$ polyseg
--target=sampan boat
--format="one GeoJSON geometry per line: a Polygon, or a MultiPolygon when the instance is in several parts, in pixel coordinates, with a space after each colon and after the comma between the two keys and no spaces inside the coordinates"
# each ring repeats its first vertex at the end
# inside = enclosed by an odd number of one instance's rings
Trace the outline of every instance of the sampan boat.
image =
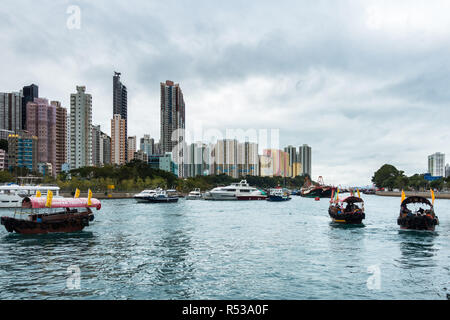
{"type": "Polygon", "coordinates": [[[13,217],[3,216],[0,220],[1,224],[4,225],[8,232],[15,232],[21,234],[39,234],[76,232],[84,229],[84,227],[89,226],[89,222],[94,221],[94,214],[90,208],[95,208],[100,211],[101,205],[99,200],[92,198],[54,198],[49,205],[45,198],[38,197],[25,197],[22,201],[22,207],[16,210],[13,217]]]}
{"type": "Polygon", "coordinates": [[[436,225],[439,225],[439,221],[437,216],[435,214],[433,205],[427,198],[418,196],[412,196],[403,200],[401,204],[400,213],[397,222],[401,229],[418,230],[423,230],[434,231],[436,225]],[[408,209],[408,204],[419,204],[419,209],[412,211],[409,207],[408,209]]]}
{"type": "Polygon", "coordinates": [[[347,224],[361,224],[363,219],[365,219],[364,205],[364,201],[359,197],[354,196],[350,196],[342,200],[338,200],[338,199],[330,201],[329,214],[333,222],[347,224]]]}

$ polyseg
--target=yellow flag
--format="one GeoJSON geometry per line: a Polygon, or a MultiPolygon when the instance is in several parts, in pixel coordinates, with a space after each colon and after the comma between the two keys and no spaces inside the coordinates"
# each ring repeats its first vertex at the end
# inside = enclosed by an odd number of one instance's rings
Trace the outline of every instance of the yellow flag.
{"type": "Polygon", "coordinates": [[[37,190],[36,195],[37,198],[40,198],[41,197],[41,193],[40,190],[37,190]]]}
{"type": "Polygon", "coordinates": [[[434,191],[431,189],[430,188],[432,200],[432,204],[434,205],[435,197],[434,191]]]}
{"type": "Polygon", "coordinates": [[[359,189],[357,189],[357,193],[359,198],[361,198],[359,189]]]}
{"type": "Polygon", "coordinates": [[[89,188],[88,193],[88,205],[92,205],[91,199],[92,197],[92,192],[89,188]]]}
{"type": "Polygon", "coordinates": [[[51,207],[53,194],[51,190],[48,190],[47,194],[46,207],[51,207]]]}
{"type": "Polygon", "coordinates": [[[80,194],[80,191],[77,187],[74,198],[79,198],[80,194]]]}
{"type": "Polygon", "coordinates": [[[404,190],[402,190],[401,197],[401,201],[403,204],[404,199],[405,201],[406,196],[404,190]]]}
{"type": "Polygon", "coordinates": [[[337,202],[339,199],[339,188],[337,188],[337,202]]]}

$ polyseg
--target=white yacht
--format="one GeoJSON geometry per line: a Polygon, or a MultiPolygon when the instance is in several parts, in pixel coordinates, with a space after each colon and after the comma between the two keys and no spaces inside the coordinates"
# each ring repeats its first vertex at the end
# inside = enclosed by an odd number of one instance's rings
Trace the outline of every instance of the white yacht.
{"type": "Polygon", "coordinates": [[[139,202],[148,202],[144,199],[146,198],[154,195],[158,192],[162,190],[161,188],[156,188],[158,189],[150,189],[144,190],[139,193],[134,195],[133,198],[137,200],[139,202]]]}
{"type": "Polygon", "coordinates": [[[23,198],[32,196],[36,195],[37,191],[40,191],[42,197],[46,197],[48,191],[51,190],[54,198],[60,197],[59,192],[60,188],[56,186],[30,186],[32,185],[21,186],[14,184],[10,185],[6,185],[0,186],[0,208],[11,208],[20,207],[22,202],[23,198]]]}
{"type": "Polygon", "coordinates": [[[197,188],[193,190],[195,191],[191,191],[186,198],[186,200],[201,200],[202,198],[201,190],[198,188],[197,188]]]}
{"type": "Polygon", "coordinates": [[[206,200],[238,200],[238,197],[245,197],[251,195],[256,196],[260,194],[260,191],[256,188],[249,185],[246,180],[243,180],[238,183],[234,183],[229,186],[223,187],[217,187],[208,192],[205,193],[204,198],[206,200]]]}

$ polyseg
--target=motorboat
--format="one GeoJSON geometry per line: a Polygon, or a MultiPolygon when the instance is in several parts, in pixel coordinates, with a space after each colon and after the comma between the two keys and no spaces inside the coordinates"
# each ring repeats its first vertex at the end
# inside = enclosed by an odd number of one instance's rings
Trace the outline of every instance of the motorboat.
{"type": "Polygon", "coordinates": [[[199,188],[195,188],[194,190],[190,192],[186,198],[186,200],[201,200],[202,198],[201,190],[199,188]]]}
{"type": "Polygon", "coordinates": [[[272,201],[276,202],[281,201],[286,201],[291,200],[290,194],[288,190],[286,189],[280,188],[276,188],[274,189],[270,189],[269,191],[269,195],[267,199],[268,201],[272,201]]]}
{"type": "Polygon", "coordinates": [[[434,231],[436,225],[439,225],[439,219],[435,214],[434,207],[433,203],[428,200],[427,198],[418,196],[412,196],[404,199],[401,203],[400,214],[397,220],[397,222],[401,229],[416,230],[423,230],[434,231]]]}
{"type": "Polygon", "coordinates": [[[20,186],[16,184],[6,185],[0,186],[0,208],[17,208],[22,206],[22,200],[26,197],[31,197],[35,195],[39,192],[42,196],[46,196],[49,190],[53,193],[53,198],[58,198],[61,196],[59,194],[60,188],[57,186],[30,185],[20,186]]]}
{"type": "Polygon", "coordinates": [[[256,188],[249,185],[246,180],[242,180],[238,183],[232,183],[231,185],[223,187],[217,187],[208,192],[205,193],[204,198],[206,200],[238,200],[238,197],[241,197],[242,200],[246,199],[247,201],[251,197],[262,197],[263,195],[261,191],[256,188]]]}
{"type": "Polygon", "coordinates": [[[146,198],[154,194],[160,190],[162,189],[160,188],[156,188],[158,189],[150,189],[144,190],[139,193],[134,195],[133,198],[137,200],[139,202],[146,202],[145,198],[146,198]]]}
{"type": "Polygon", "coordinates": [[[53,199],[50,196],[50,199],[42,197],[26,197],[22,199],[20,208],[16,209],[13,217],[5,216],[0,218],[1,225],[4,225],[8,232],[15,232],[21,234],[42,234],[68,232],[77,232],[83,230],[90,222],[94,220],[94,215],[91,208],[101,209],[101,205],[100,201],[94,198],[65,198],[61,197],[53,199]]]}
{"type": "Polygon", "coordinates": [[[149,196],[144,198],[146,202],[155,203],[166,203],[177,202],[179,198],[179,197],[173,194],[173,190],[161,190],[163,189],[159,190],[155,193],[149,196]]]}

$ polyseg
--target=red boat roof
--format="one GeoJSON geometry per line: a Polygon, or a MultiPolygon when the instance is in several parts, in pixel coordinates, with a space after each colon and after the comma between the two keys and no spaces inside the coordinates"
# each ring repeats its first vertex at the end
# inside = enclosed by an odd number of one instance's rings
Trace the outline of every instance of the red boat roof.
{"type": "MultiPolygon", "coordinates": [[[[52,201],[51,208],[79,208],[81,207],[85,208],[89,207],[94,208],[94,207],[98,210],[100,210],[101,204],[99,200],[95,198],[91,198],[91,205],[88,205],[88,198],[53,198],[52,201]]],[[[22,202],[22,206],[28,198],[31,202],[31,207],[35,209],[46,208],[46,203],[47,199],[44,197],[26,197],[22,202]]]]}

